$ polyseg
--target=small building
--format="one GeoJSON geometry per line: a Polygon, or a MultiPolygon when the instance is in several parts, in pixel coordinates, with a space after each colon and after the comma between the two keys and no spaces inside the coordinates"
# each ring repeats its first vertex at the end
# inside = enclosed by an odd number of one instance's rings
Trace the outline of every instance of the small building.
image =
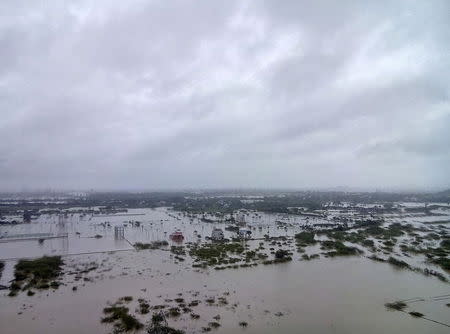
{"type": "Polygon", "coordinates": [[[245,212],[241,211],[240,211],[238,212],[237,212],[235,220],[237,225],[241,226],[245,226],[246,222],[245,212]]]}
{"type": "Polygon", "coordinates": [[[251,237],[251,233],[253,233],[248,229],[244,228],[240,228],[238,234],[239,238],[246,239],[250,238],[251,237]]]}
{"type": "Polygon", "coordinates": [[[181,231],[178,230],[169,235],[170,239],[177,242],[180,242],[184,240],[184,237],[181,231]]]}
{"type": "Polygon", "coordinates": [[[122,226],[116,226],[114,227],[115,239],[124,239],[124,227],[122,226]]]}
{"type": "Polygon", "coordinates": [[[214,228],[212,232],[211,237],[212,240],[219,241],[224,239],[224,234],[222,230],[223,229],[218,228],[214,228]]]}

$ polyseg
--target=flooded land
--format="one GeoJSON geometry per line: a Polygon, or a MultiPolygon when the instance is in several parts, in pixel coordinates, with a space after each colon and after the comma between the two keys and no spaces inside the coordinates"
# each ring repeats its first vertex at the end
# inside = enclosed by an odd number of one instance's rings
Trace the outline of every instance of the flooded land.
{"type": "Polygon", "coordinates": [[[228,192],[160,193],[19,194],[3,194],[0,203],[0,333],[201,333],[450,333],[450,233],[450,193],[416,194],[323,192],[228,192]]]}

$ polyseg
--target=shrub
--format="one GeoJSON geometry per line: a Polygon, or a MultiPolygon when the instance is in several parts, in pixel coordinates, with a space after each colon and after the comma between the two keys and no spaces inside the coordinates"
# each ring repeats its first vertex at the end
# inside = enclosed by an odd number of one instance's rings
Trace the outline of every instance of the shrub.
{"type": "Polygon", "coordinates": [[[315,237],[315,233],[313,232],[308,232],[304,231],[306,232],[302,232],[295,234],[295,238],[299,244],[311,245],[316,243],[315,237]]]}

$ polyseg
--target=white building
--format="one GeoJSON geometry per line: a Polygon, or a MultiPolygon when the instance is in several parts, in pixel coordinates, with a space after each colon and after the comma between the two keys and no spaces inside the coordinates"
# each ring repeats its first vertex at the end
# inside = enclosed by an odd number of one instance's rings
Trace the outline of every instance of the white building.
{"type": "Polygon", "coordinates": [[[251,233],[253,233],[248,229],[244,228],[240,228],[242,229],[239,229],[238,235],[240,238],[247,239],[251,237],[251,233]]]}

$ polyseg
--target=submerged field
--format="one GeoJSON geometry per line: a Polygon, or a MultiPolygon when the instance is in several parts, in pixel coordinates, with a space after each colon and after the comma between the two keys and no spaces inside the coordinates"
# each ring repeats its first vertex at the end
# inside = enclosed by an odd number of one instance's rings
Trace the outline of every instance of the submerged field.
{"type": "Polygon", "coordinates": [[[162,207],[154,209],[131,209],[126,212],[103,215],[69,214],[63,218],[54,214],[43,215],[27,224],[0,226],[0,233],[15,236],[37,233],[68,236],[53,239],[0,242],[0,257],[4,264],[0,285],[9,286],[12,282],[17,284],[12,297],[10,288],[0,292],[0,321],[3,333],[31,332],[54,333],[79,333],[81,325],[84,332],[99,333],[133,330],[146,332],[154,314],[164,314],[170,327],[187,332],[248,333],[361,333],[447,333],[450,297],[448,263],[448,226],[442,217],[449,212],[443,209],[438,216],[413,213],[358,217],[359,225],[329,224],[340,214],[331,211],[326,215],[311,216],[261,213],[257,211],[246,213],[247,228],[252,231],[251,241],[232,240],[237,234],[226,229],[230,224],[230,215],[193,214],[162,207]],[[27,271],[17,271],[17,259],[43,257],[61,255],[62,267],[45,279],[46,286],[27,271]],[[215,227],[223,228],[228,242],[213,244],[207,238],[215,227]],[[186,237],[182,243],[171,242],[168,235],[178,228],[186,237]],[[124,239],[114,237],[114,226],[124,226],[124,239]],[[406,306],[399,310],[384,305],[404,300],[406,306]]]}

